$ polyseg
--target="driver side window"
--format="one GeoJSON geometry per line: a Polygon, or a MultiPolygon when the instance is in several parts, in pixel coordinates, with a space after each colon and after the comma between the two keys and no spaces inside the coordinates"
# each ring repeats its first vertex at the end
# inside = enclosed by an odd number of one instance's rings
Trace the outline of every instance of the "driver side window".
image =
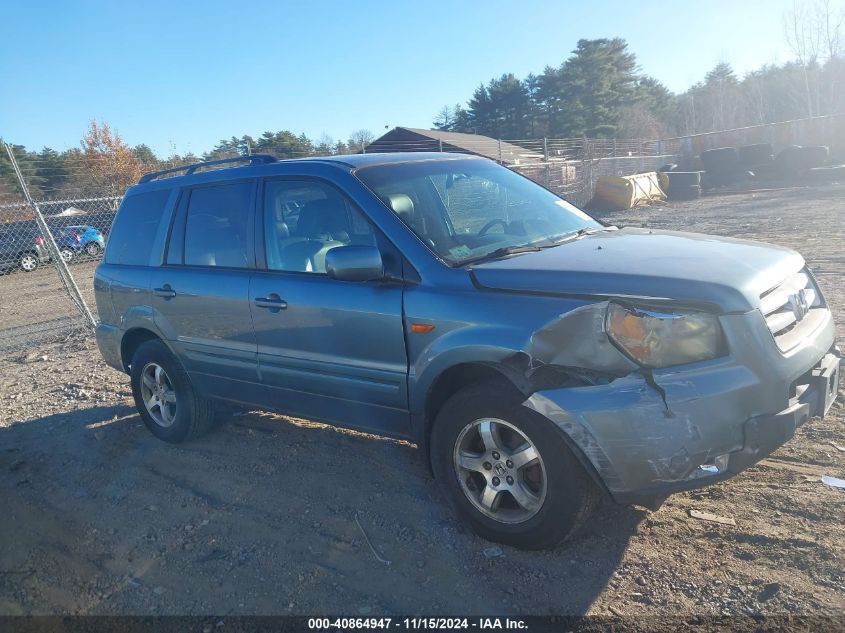
{"type": "Polygon", "coordinates": [[[481,176],[467,176],[460,174],[451,174],[435,184],[446,207],[456,234],[465,234],[476,235],[483,230],[491,235],[511,231],[515,223],[533,219],[536,214],[527,200],[508,188],[481,176]],[[495,223],[491,218],[501,221],[495,223]]]}
{"type": "Polygon", "coordinates": [[[271,270],[325,274],[325,257],[330,250],[339,246],[352,245],[376,245],[375,235],[369,223],[345,196],[329,185],[318,181],[300,180],[266,181],[264,195],[264,232],[267,268],[271,270]]]}

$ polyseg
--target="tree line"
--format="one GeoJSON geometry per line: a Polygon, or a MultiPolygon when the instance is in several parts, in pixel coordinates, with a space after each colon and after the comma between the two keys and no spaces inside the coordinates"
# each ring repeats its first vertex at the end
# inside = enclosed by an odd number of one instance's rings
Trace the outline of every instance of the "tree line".
{"type": "MultiPolygon", "coordinates": [[[[118,196],[147,172],[205,161],[251,154],[266,153],[281,159],[314,156],[356,153],[375,139],[375,135],[367,129],[355,130],[345,141],[333,139],[325,135],[315,141],[302,134],[297,135],[290,131],[266,132],[256,138],[249,135],[220,140],[212,149],[200,155],[173,153],[165,158],[159,158],[146,143],[130,147],[107,123],[92,122],[80,141],[80,147],[59,152],[49,147],[34,152],[21,145],[12,145],[13,152],[32,196],[37,199],[79,198],[93,196],[118,196]]],[[[3,149],[0,153],[0,204],[21,201],[22,192],[7,154],[3,149]]]]}
{"type": "Polygon", "coordinates": [[[442,108],[432,123],[440,130],[480,134],[505,139],[570,138],[665,138],[844,112],[845,108],[845,4],[838,9],[828,0],[818,0],[817,4],[797,3],[784,17],[784,36],[796,58],[782,65],[768,64],[739,78],[728,63],[719,63],[700,81],[681,94],[675,94],[650,75],[641,73],[634,55],[623,38],[580,40],[570,56],[558,66],[548,66],[538,74],[530,74],[522,80],[509,72],[480,85],[466,103],[442,108]]]}

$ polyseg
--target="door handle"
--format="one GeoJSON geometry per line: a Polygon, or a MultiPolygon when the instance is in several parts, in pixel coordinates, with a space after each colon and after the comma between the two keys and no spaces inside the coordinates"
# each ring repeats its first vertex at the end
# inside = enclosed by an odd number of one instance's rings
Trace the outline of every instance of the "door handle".
{"type": "Polygon", "coordinates": [[[287,308],[287,302],[281,299],[279,295],[275,293],[271,293],[266,297],[261,297],[255,298],[254,303],[257,307],[266,308],[275,312],[287,308]]]}
{"type": "Polygon", "coordinates": [[[153,289],[153,295],[167,299],[175,297],[177,293],[173,290],[169,284],[164,284],[162,287],[153,289]]]}

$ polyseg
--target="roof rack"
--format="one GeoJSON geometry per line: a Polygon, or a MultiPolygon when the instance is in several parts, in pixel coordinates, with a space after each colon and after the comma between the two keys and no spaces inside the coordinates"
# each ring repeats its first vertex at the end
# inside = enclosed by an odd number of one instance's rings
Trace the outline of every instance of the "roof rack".
{"type": "Polygon", "coordinates": [[[248,165],[273,163],[279,161],[276,157],[266,154],[251,154],[251,155],[222,159],[206,161],[167,169],[148,173],[144,175],[139,179],[138,184],[149,182],[163,175],[183,171],[188,175],[193,173],[198,169],[216,165],[239,162],[246,162],[248,165]]]}

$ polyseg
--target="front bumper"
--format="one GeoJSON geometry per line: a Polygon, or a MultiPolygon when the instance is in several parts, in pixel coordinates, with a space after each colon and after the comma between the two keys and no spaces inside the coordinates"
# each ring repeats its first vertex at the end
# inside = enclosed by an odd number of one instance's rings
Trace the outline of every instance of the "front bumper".
{"type": "Polygon", "coordinates": [[[755,336],[761,317],[751,314],[730,316],[723,328],[731,341],[732,356],[673,370],[654,371],[652,382],[637,372],[603,385],[537,391],[522,404],[552,420],[578,449],[578,453],[617,502],[651,505],[671,493],[707,485],[727,478],[756,463],[790,439],[798,427],[811,417],[824,415],[837,395],[840,363],[838,351],[833,345],[833,319],[828,319],[806,342],[787,357],[774,349],[773,340],[755,336]]]}

